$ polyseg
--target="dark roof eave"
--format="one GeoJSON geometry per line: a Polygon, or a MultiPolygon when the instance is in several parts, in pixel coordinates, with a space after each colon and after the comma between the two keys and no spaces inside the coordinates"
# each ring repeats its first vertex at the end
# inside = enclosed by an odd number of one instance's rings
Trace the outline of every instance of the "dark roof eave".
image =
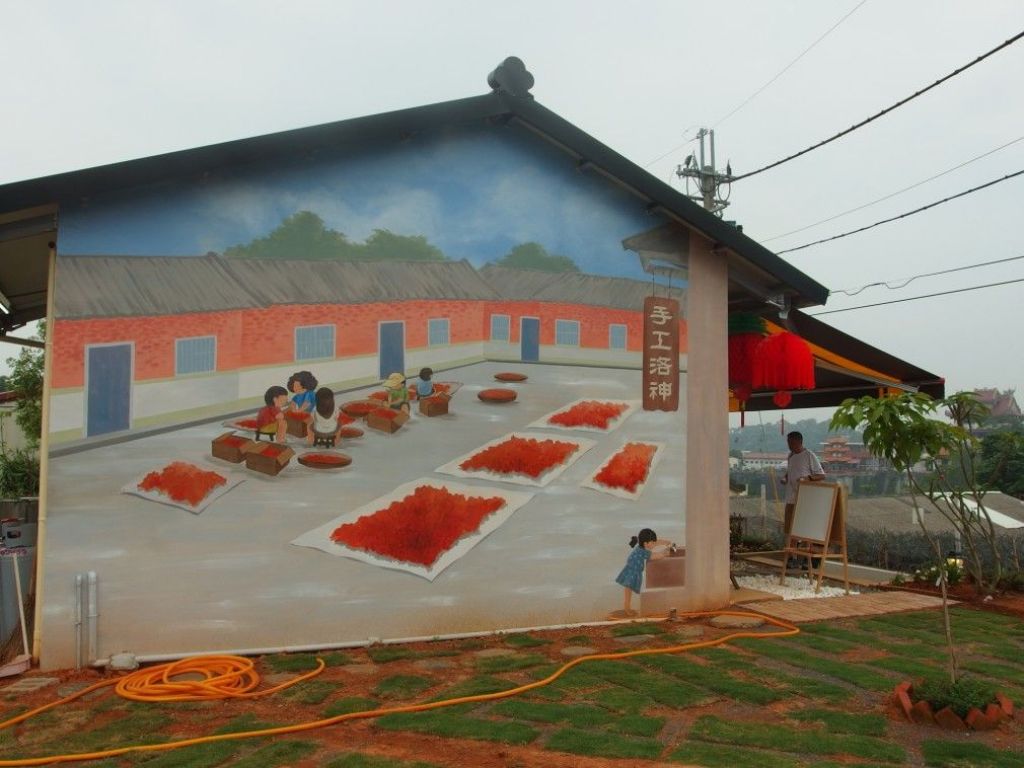
{"type": "Polygon", "coordinates": [[[532,99],[513,96],[502,93],[501,97],[512,113],[539,132],[614,178],[651,203],[660,206],[713,241],[727,248],[796,291],[799,297],[795,304],[804,306],[825,304],[828,296],[828,289],[735,228],[702,208],[682,194],[532,99]]]}

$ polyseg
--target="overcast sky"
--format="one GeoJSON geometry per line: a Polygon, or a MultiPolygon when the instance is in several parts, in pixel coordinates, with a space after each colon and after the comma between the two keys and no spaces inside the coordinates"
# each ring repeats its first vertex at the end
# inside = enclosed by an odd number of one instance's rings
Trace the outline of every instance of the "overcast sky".
{"type": "MultiPolygon", "coordinates": [[[[378,4],[338,2],[64,2],[2,3],[0,70],[6,73],[0,127],[0,184],[250,136],[485,93],[487,75],[505,56],[519,55],[537,80],[532,92],[538,101],[667,182],[695,144],[689,142],[699,126],[715,127],[719,166],[728,158],[737,175],[782,158],[843,130],[976,58],[1024,29],[1024,2],[907,0],[655,2],[394,2],[378,4]],[[740,110],[728,116],[852,10],[849,17],[740,110]]],[[[1024,136],[1024,39],[902,108],[809,155],[734,185],[725,218],[737,220],[748,234],[776,251],[866,225],[1024,169],[1024,140],[888,200],[796,234],[781,235],[883,197],[1024,136]]],[[[1024,175],[901,221],[782,257],[833,290],[1024,255],[1024,240],[1017,230],[1024,207],[1024,175]]],[[[1024,342],[1020,341],[1024,282],[947,296],[823,316],[824,321],[948,380],[947,391],[987,386],[1024,390],[1024,342]]],[[[1022,260],[916,280],[901,290],[872,287],[853,297],[834,293],[824,311],[1022,278],[1022,260]]]]}

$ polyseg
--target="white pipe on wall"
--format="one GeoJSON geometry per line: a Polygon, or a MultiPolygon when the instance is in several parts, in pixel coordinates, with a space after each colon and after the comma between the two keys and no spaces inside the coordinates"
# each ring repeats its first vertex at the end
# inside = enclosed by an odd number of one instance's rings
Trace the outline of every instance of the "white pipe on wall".
{"type": "MultiPolygon", "coordinates": [[[[214,655],[257,656],[281,653],[306,653],[367,647],[378,645],[405,644],[421,642],[433,642],[495,636],[529,632],[601,627],[624,624],[622,620],[612,621],[586,622],[457,633],[438,635],[383,639],[370,638],[361,640],[330,644],[286,646],[240,649],[220,649],[202,652],[192,652],[184,654],[155,654],[135,656],[135,660],[141,664],[175,661],[180,659],[214,655]]],[[[670,617],[648,617],[637,619],[628,623],[646,623],[668,621],[670,617]]],[[[92,667],[107,667],[110,663],[110,658],[90,662],[92,667]]]]}
{"type": "Polygon", "coordinates": [[[84,580],[82,572],[75,575],[74,598],[74,621],[75,643],[75,652],[76,656],[75,669],[78,670],[82,668],[83,620],[83,590],[84,580]]]}
{"type": "Polygon", "coordinates": [[[98,632],[98,593],[96,572],[90,570],[87,574],[87,613],[88,639],[87,658],[91,665],[97,656],[98,632]]]}

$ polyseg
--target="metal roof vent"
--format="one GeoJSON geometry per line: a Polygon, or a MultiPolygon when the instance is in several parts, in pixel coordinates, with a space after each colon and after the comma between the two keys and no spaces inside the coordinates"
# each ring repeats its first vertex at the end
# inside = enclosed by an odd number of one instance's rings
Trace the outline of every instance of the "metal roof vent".
{"type": "Polygon", "coordinates": [[[493,90],[524,98],[533,98],[529,91],[534,85],[534,78],[519,58],[513,56],[507,58],[488,75],[488,84],[493,90]]]}

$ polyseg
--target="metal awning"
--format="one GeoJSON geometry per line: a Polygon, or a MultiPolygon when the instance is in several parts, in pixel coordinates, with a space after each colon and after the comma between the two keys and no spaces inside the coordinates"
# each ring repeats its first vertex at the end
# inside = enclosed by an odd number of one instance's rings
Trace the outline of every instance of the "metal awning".
{"type": "MultiPolygon", "coordinates": [[[[768,331],[774,334],[788,329],[810,344],[815,363],[815,389],[807,391],[791,391],[792,400],[787,409],[838,406],[844,399],[900,392],[922,392],[934,398],[942,398],[945,394],[944,379],[871,346],[795,309],[790,309],[786,321],[767,319],[768,331]]],[[[780,410],[772,399],[774,391],[753,392],[745,407],[746,411],[780,410]]],[[[739,411],[739,402],[730,397],[730,411],[739,411]]]]}
{"type": "MultiPolygon", "coordinates": [[[[57,237],[57,219],[56,206],[48,205],[15,211],[0,213],[0,341],[15,340],[6,338],[8,333],[33,321],[46,318],[49,252],[57,237]]],[[[15,343],[24,343],[19,339],[15,343]]]]}

